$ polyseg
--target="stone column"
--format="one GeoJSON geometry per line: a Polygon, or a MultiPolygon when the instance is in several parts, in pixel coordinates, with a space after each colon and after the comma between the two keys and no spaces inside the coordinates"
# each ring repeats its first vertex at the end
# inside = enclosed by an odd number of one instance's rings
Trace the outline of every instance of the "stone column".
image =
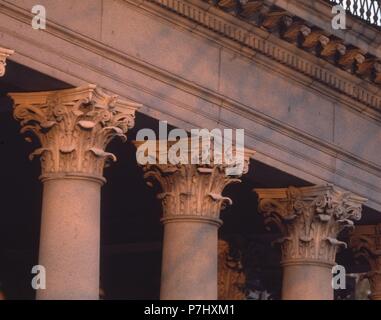
{"type": "Polygon", "coordinates": [[[0,77],[4,76],[5,75],[6,67],[6,59],[15,52],[12,50],[7,49],[3,48],[0,47],[0,77]]]}
{"type": "Polygon", "coordinates": [[[115,161],[117,157],[105,151],[108,144],[113,138],[118,136],[125,140],[128,129],[133,127],[135,111],[140,105],[119,100],[114,96],[108,96],[94,85],[87,85],[82,87],[60,91],[29,93],[16,93],[10,94],[14,101],[14,116],[21,124],[23,133],[27,132],[36,135],[42,146],[34,151],[30,157],[40,156],[42,170],[43,194],[39,259],[39,264],[46,268],[46,289],[37,291],[37,299],[99,299],[100,207],[100,189],[105,180],[103,176],[103,168],[110,160],[115,161]]]}
{"type": "Polygon", "coordinates": [[[381,300],[381,224],[375,225],[357,226],[351,237],[350,243],[350,247],[354,250],[356,258],[364,258],[368,263],[370,267],[370,271],[364,276],[369,279],[371,291],[370,300],[381,300]]]}
{"type": "Polygon", "coordinates": [[[218,243],[218,300],[246,300],[246,287],[245,289],[246,282],[246,278],[244,273],[240,254],[236,255],[231,254],[231,247],[228,242],[223,240],[219,240],[218,243]]]}
{"type": "Polygon", "coordinates": [[[278,240],[281,245],[283,274],[282,299],[287,300],[333,300],[332,275],[332,268],[335,264],[336,252],[340,246],[346,247],[346,243],[337,240],[337,236],[344,228],[353,226],[353,220],[359,220],[361,216],[362,205],[366,199],[344,192],[337,191],[333,186],[320,186],[297,188],[291,187],[284,189],[256,189],[259,199],[259,210],[264,216],[266,225],[274,224],[281,230],[282,238],[278,240]]]}
{"type": "MultiPolygon", "coordinates": [[[[217,300],[218,229],[222,223],[219,217],[221,208],[227,204],[231,204],[231,200],[220,195],[228,184],[241,181],[235,177],[226,175],[226,169],[230,166],[223,161],[218,165],[212,158],[209,164],[190,164],[193,159],[202,157],[201,151],[193,149],[189,150],[177,164],[159,164],[160,160],[167,157],[167,147],[160,149],[161,143],[158,143],[158,150],[155,158],[143,167],[146,179],[158,181],[163,191],[157,197],[162,200],[163,213],[161,221],[164,225],[163,254],[162,261],[161,291],[160,295],[162,300],[217,300]]],[[[250,153],[246,152],[244,159],[244,168],[237,176],[247,172],[250,153]]],[[[140,147],[144,143],[136,142],[139,157],[140,147]]]]}

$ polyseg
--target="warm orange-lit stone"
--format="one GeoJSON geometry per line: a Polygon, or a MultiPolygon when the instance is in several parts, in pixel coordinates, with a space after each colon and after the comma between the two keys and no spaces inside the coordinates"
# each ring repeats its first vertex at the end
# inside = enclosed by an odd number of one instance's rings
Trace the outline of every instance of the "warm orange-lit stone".
{"type": "Polygon", "coordinates": [[[105,151],[106,146],[114,137],[119,136],[125,139],[125,134],[134,124],[134,114],[139,105],[120,101],[115,97],[106,95],[93,84],[82,87],[60,91],[10,94],[14,101],[14,116],[22,124],[22,132],[30,132],[37,136],[42,146],[31,155],[40,155],[42,170],[41,179],[44,185],[40,242],[39,264],[46,268],[46,289],[37,291],[37,299],[99,299],[100,208],[100,188],[105,181],[103,177],[103,168],[108,160],[116,160],[114,155],[105,151]]]}
{"type": "Polygon", "coordinates": [[[7,49],[3,48],[0,47],[0,77],[4,76],[5,75],[6,67],[6,59],[15,52],[12,50],[7,49]]]}
{"type": "MultiPolygon", "coordinates": [[[[146,179],[159,181],[162,191],[157,197],[162,200],[163,212],[162,221],[164,225],[164,234],[161,285],[161,291],[160,296],[162,300],[178,299],[183,300],[214,300],[218,298],[217,282],[218,262],[218,229],[222,222],[219,217],[222,207],[231,203],[230,199],[222,196],[221,193],[228,184],[240,181],[235,177],[226,175],[225,169],[230,166],[225,163],[215,165],[212,160],[210,164],[148,164],[143,166],[146,179]]],[[[251,151],[245,151],[245,163],[242,174],[247,172],[251,151]]],[[[190,150],[189,159],[198,151],[190,150]]],[[[137,147],[143,142],[136,142],[137,147]]]]}
{"type": "Polygon", "coordinates": [[[370,299],[375,300],[381,300],[381,224],[376,225],[357,226],[350,239],[350,245],[354,251],[357,258],[363,257],[368,263],[370,267],[370,271],[366,275],[370,283],[371,290],[370,299]]]}
{"type": "Polygon", "coordinates": [[[277,224],[283,236],[279,241],[282,251],[283,281],[282,300],[333,300],[332,273],[332,268],[335,264],[337,250],[341,246],[346,246],[346,243],[337,240],[336,238],[345,227],[353,226],[352,220],[359,220],[361,216],[362,204],[367,200],[349,193],[337,191],[333,186],[319,186],[296,188],[292,187],[284,189],[254,189],[259,197],[259,210],[264,216],[266,224],[277,224]]]}

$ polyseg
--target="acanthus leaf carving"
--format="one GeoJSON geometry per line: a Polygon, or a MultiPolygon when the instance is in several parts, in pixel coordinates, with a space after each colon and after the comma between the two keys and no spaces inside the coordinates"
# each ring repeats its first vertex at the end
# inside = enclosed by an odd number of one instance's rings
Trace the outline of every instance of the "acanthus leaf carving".
{"type": "MultiPolygon", "coordinates": [[[[154,183],[158,183],[162,191],[158,197],[162,201],[163,213],[163,218],[175,216],[185,216],[202,217],[214,220],[219,221],[220,211],[227,205],[231,204],[232,200],[221,195],[226,186],[232,183],[236,183],[241,181],[235,176],[228,176],[225,169],[236,164],[231,162],[214,163],[213,155],[209,159],[209,163],[202,163],[201,159],[203,150],[188,150],[187,158],[176,164],[168,163],[160,164],[159,158],[168,151],[169,144],[167,151],[160,150],[160,141],[155,141],[151,143],[157,144],[156,153],[156,157],[153,162],[142,165],[146,181],[151,187],[154,183]],[[196,154],[199,158],[199,164],[192,164],[196,154]]],[[[242,174],[247,172],[250,155],[254,153],[247,150],[245,158],[245,165],[242,174]]],[[[134,141],[137,148],[147,142],[143,141],[134,141]]],[[[190,144],[190,140],[186,139],[185,144],[190,144]]]]}
{"type": "Polygon", "coordinates": [[[281,232],[282,236],[279,242],[282,249],[282,262],[285,263],[299,261],[315,261],[331,265],[335,264],[335,258],[338,247],[346,247],[346,243],[338,240],[337,237],[342,230],[348,227],[353,227],[353,220],[359,220],[361,217],[361,208],[366,199],[359,197],[347,192],[341,192],[337,190],[332,186],[327,186],[321,186],[297,188],[291,187],[284,189],[255,189],[259,197],[259,211],[263,214],[266,225],[275,224],[281,232]]]}
{"type": "Polygon", "coordinates": [[[16,120],[20,121],[22,133],[31,133],[38,138],[41,147],[33,152],[31,157],[40,156],[42,168],[42,177],[50,176],[58,173],[83,174],[101,178],[103,174],[103,169],[108,160],[116,161],[116,157],[112,154],[105,151],[109,142],[116,137],[120,137],[125,141],[127,132],[134,124],[135,112],[141,105],[118,100],[116,96],[109,96],[93,84],[77,88],[49,92],[27,93],[11,93],[10,95],[14,101],[14,116],[16,120]]]}

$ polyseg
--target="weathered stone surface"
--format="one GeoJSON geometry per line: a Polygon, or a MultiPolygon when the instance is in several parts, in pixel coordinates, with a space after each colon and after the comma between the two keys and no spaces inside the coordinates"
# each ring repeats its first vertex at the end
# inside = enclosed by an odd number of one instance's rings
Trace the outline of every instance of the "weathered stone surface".
{"type": "MultiPolygon", "coordinates": [[[[153,180],[159,182],[162,192],[157,196],[162,202],[163,210],[162,221],[164,225],[163,255],[161,285],[161,299],[168,300],[174,299],[215,300],[218,296],[217,284],[218,280],[217,272],[218,256],[217,244],[218,240],[218,228],[222,222],[219,218],[221,208],[227,203],[231,203],[230,199],[222,196],[222,192],[228,184],[238,182],[237,177],[227,176],[225,171],[227,167],[233,166],[233,163],[229,164],[225,160],[220,164],[216,164],[212,157],[209,164],[191,164],[191,159],[202,157],[201,148],[194,149],[190,148],[183,163],[173,164],[159,164],[160,155],[166,154],[171,147],[159,150],[160,142],[152,141],[158,147],[155,156],[155,164],[147,164],[142,167],[149,182],[153,180]]],[[[241,174],[246,173],[248,169],[249,158],[253,153],[246,149],[244,169],[241,174]]],[[[134,142],[138,148],[145,142],[134,142]]]]}
{"type": "Polygon", "coordinates": [[[362,258],[366,260],[369,264],[370,270],[366,275],[370,283],[371,291],[370,298],[373,300],[381,300],[381,224],[375,225],[358,226],[352,234],[350,242],[350,246],[354,251],[357,258],[362,258]]]}
{"type": "Polygon", "coordinates": [[[109,141],[118,136],[124,138],[128,130],[133,127],[135,111],[140,105],[133,103],[120,101],[114,96],[108,96],[94,85],[87,85],[79,88],[48,92],[26,93],[15,93],[10,95],[14,101],[14,117],[21,122],[22,132],[32,132],[39,140],[42,146],[33,153],[41,156],[42,175],[40,179],[44,182],[40,241],[39,262],[46,270],[46,289],[37,291],[37,299],[99,299],[100,222],[100,187],[105,181],[103,177],[103,168],[108,157],[116,161],[115,156],[105,151],[109,141]]]}
{"type": "Polygon", "coordinates": [[[109,160],[116,161],[116,157],[112,154],[105,151],[107,144],[115,137],[126,139],[125,133],[134,126],[135,111],[140,105],[117,100],[117,97],[106,95],[94,85],[88,85],[79,88],[49,92],[27,93],[11,93],[10,95],[14,101],[14,116],[21,124],[23,133],[28,132],[34,134],[39,140],[42,146],[31,154],[31,158],[37,155],[41,157],[42,173],[42,178],[65,174],[82,174],[101,178],[105,163],[109,160]]]}
{"type": "MultiPolygon", "coordinates": [[[[342,188],[369,197],[368,207],[381,210],[380,161],[371,151],[380,149],[378,139],[368,140],[369,147],[359,148],[351,142],[353,124],[366,136],[374,136],[374,128],[379,128],[379,100],[377,87],[355,78],[346,72],[328,64],[307,53],[271,36],[263,30],[245,25],[229,15],[220,15],[202,1],[183,2],[177,9],[192,17],[192,21],[146,1],[140,2],[127,0],[111,2],[110,10],[102,10],[102,20],[104,24],[103,36],[101,40],[79,22],[72,25],[56,18],[54,12],[49,23],[49,32],[38,32],[30,27],[30,19],[25,17],[25,11],[31,2],[18,2],[19,8],[7,3],[11,10],[0,18],[2,45],[14,48],[21,53],[12,57],[15,61],[72,84],[79,85],[85,81],[98,83],[112,92],[146,104],[142,112],[157,119],[168,120],[170,124],[187,129],[197,127],[212,129],[221,126],[246,129],[246,146],[257,150],[256,159],[315,184],[332,183],[342,188]],[[112,27],[114,13],[121,26],[118,30],[112,27]],[[236,75],[231,70],[253,70],[236,75]],[[229,77],[235,78],[236,89],[229,81],[229,77]],[[341,110],[350,111],[353,116],[347,117],[341,110]],[[202,23],[210,23],[210,29],[202,27],[202,23]],[[236,41],[247,41],[248,46],[243,46],[236,41]],[[198,10],[189,10],[197,3],[198,10]],[[340,117],[343,113],[346,120],[342,123],[340,117]],[[125,30],[132,30],[126,36],[125,30]],[[154,41],[146,41],[147,36],[154,41]],[[139,24],[146,27],[138,29],[139,24]]],[[[89,13],[82,9],[91,21],[97,11],[89,13]]]]}
{"type": "Polygon", "coordinates": [[[341,246],[346,247],[346,243],[337,240],[337,236],[344,228],[354,226],[353,220],[360,220],[362,207],[366,199],[347,192],[338,191],[332,186],[315,186],[298,188],[290,187],[286,189],[254,189],[259,197],[259,210],[264,216],[266,225],[274,224],[280,229],[282,236],[278,241],[281,245],[282,252],[283,280],[282,299],[320,299],[327,300],[333,299],[333,289],[331,283],[332,276],[331,269],[335,263],[337,250],[341,246]]]}
{"type": "Polygon", "coordinates": [[[41,0],[37,2],[33,0],[13,0],[12,4],[25,9],[30,12],[33,6],[38,5],[43,5],[46,9],[48,27],[49,29],[49,22],[53,22],[62,25],[70,25],[73,31],[88,35],[93,38],[99,40],[101,39],[102,23],[102,12],[106,3],[104,4],[102,0],[86,0],[78,1],[74,0],[58,1],[53,2],[48,0],[41,0]]]}

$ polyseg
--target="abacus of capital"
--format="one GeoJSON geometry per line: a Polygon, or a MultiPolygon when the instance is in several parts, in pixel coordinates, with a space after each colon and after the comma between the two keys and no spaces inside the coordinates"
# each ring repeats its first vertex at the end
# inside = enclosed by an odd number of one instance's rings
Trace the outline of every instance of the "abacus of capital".
{"type": "Polygon", "coordinates": [[[5,75],[6,67],[6,59],[14,53],[14,51],[9,49],[1,48],[0,46],[0,77],[1,77],[5,75]]]}

